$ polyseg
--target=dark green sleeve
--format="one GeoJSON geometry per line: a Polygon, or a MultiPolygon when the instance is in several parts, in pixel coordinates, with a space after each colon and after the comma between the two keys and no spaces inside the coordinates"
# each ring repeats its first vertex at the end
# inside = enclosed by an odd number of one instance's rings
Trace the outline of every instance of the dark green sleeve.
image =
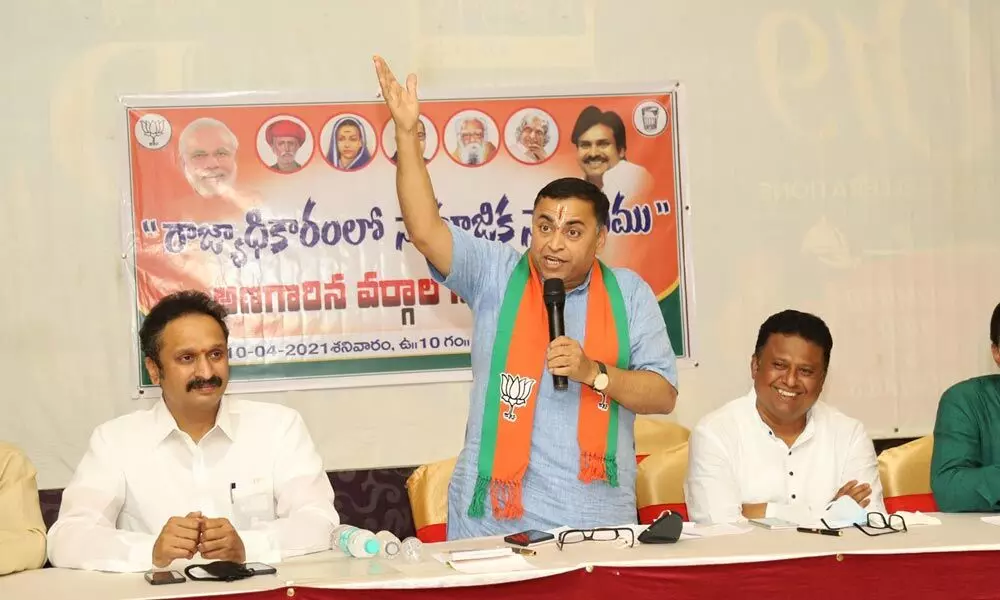
{"type": "Polygon", "coordinates": [[[1000,498],[1000,465],[983,465],[983,451],[980,441],[980,426],[969,407],[979,402],[975,389],[967,386],[955,386],[946,391],[939,404],[934,431],[934,442],[931,466],[931,485],[936,503],[942,512],[984,512],[998,510],[1000,498]]]}

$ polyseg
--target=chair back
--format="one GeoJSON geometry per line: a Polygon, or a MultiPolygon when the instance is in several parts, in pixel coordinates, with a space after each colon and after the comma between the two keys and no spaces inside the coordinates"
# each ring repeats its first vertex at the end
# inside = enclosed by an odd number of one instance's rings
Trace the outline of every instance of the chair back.
{"type": "Polygon", "coordinates": [[[634,426],[635,445],[637,462],[641,463],[648,455],[658,451],[673,448],[687,441],[690,435],[690,430],[683,426],[671,421],[661,418],[646,416],[636,416],[634,426]]]}
{"type": "Polygon", "coordinates": [[[651,454],[637,466],[636,487],[636,498],[640,524],[652,523],[665,509],[680,513],[684,521],[688,520],[684,494],[684,485],[688,462],[688,442],[684,441],[672,448],[657,451],[651,454]]]}
{"type": "Polygon", "coordinates": [[[930,483],[930,466],[933,449],[933,436],[926,436],[897,447],[885,450],[878,457],[879,476],[883,488],[886,510],[890,513],[902,510],[907,511],[936,512],[938,508],[934,500],[930,483]]]}
{"type": "Polygon", "coordinates": [[[457,457],[419,466],[407,479],[406,486],[410,502],[417,537],[423,542],[429,543],[446,541],[448,508],[448,490],[451,477],[457,462],[457,457]]]}

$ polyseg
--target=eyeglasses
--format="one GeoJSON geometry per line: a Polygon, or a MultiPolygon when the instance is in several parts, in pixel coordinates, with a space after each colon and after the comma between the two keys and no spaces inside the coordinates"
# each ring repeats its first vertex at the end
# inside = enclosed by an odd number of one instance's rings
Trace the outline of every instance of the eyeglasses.
{"type": "Polygon", "coordinates": [[[867,528],[879,530],[879,533],[873,533],[867,530],[864,526],[856,524],[854,526],[860,530],[866,535],[873,537],[895,533],[906,532],[908,531],[904,518],[900,515],[896,514],[892,514],[887,517],[883,513],[871,512],[867,516],[867,528]]]}
{"type": "MultiPolygon", "coordinates": [[[[874,537],[896,533],[908,532],[905,520],[901,515],[893,514],[887,517],[885,514],[877,512],[871,512],[867,514],[867,525],[861,525],[856,523],[852,525],[867,536],[874,537]],[[867,529],[873,529],[879,531],[875,534],[867,529]]],[[[824,519],[820,521],[829,529],[844,529],[842,528],[831,528],[824,519]]]]}
{"type": "Polygon", "coordinates": [[[557,547],[561,551],[564,545],[588,541],[614,541],[620,539],[629,539],[628,547],[634,547],[635,539],[635,532],[629,528],[597,528],[593,529],[573,529],[564,531],[560,533],[557,539],[557,547]]]}

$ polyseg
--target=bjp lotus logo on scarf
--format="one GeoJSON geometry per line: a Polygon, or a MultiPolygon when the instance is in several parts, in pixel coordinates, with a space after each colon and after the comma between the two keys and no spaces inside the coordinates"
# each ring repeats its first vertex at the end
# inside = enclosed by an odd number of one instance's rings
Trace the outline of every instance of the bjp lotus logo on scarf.
{"type": "Polygon", "coordinates": [[[598,391],[597,393],[599,397],[598,408],[602,411],[608,411],[610,405],[606,394],[602,392],[598,391]]]}
{"type": "Polygon", "coordinates": [[[509,409],[503,413],[503,417],[510,422],[516,422],[517,418],[515,409],[525,406],[536,381],[530,378],[504,373],[500,373],[501,381],[500,385],[501,399],[504,404],[508,405],[509,409]]]}

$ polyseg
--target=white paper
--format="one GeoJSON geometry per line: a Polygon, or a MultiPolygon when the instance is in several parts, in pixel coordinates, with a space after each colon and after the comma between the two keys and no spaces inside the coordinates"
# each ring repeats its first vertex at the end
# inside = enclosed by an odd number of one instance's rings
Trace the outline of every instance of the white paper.
{"type": "Polygon", "coordinates": [[[438,553],[433,554],[432,557],[442,563],[456,562],[460,562],[468,560],[478,560],[496,558],[504,558],[514,553],[511,547],[507,546],[484,548],[473,548],[462,550],[455,550],[450,552],[438,553]]]}
{"type": "Polygon", "coordinates": [[[515,554],[511,554],[505,557],[473,560],[449,561],[447,564],[459,572],[470,574],[475,574],[494,573],[535,569],[532,565],[526,561],[522,555],[515,554]]]}
{"type": "Polygon", "coordinates": [[[731,535],[745,534],[752,530],[753,526],[745,526],[723,523],[719,524],[701,525],[691,522],[684,522],[682,532],[680,539],[693,539],[731,535]]]}
{"type": "Polygon", "coordinates": [[[892,514],[901,516],[904,520],[907,526],[907,527],[915,525],[941,525],[941,521],[937,518],[923,513],[919,511],[914,512],[902,511],[898,511],[892,514]]]}
{"type": "Polygon", "coordinates": [[[985,523],[993,525],[1000,525],[1000,516],[987,516],[980,519],[985,523]]]}

